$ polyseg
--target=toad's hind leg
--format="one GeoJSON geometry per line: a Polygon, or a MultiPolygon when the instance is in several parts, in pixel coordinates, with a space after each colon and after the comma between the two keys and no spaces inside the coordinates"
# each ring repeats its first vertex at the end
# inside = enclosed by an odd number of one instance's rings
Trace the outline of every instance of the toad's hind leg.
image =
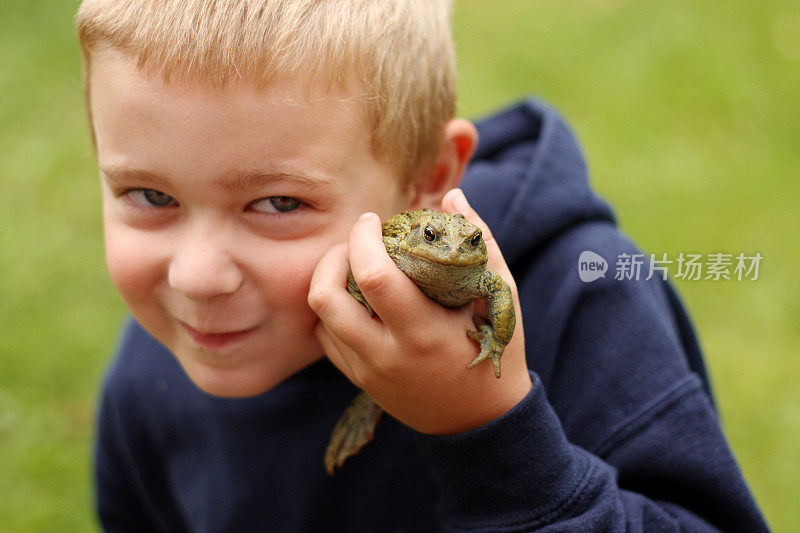
{"type": "Polygon", "coordinates": [[[333,429],[330,442],[326,450],[324,458],[325,470],[331,476],[334,472],[335,468],[340,467],[347,458],[357,453],[367,443],[372,440],[375,428],[383,411],[363,390],[355,398],[346,410],[333,429]]]}

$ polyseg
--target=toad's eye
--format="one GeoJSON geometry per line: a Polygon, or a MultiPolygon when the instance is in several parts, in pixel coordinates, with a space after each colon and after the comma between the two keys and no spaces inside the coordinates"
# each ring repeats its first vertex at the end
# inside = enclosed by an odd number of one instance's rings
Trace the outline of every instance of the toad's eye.
{"type": "Polygon", "coordinates": [[[253,210],[262,213],[271,214],[286,213],[295,210],[301,206],[302,202],[295,198],[287,196],[270,196],[272,197],[263,198],[252,203],[251,205],[253,210]]]}
{"type": "Polygon", "coordinates": [[[425,228],[423,233],[424,235],[425,240],[431,242],[435,239],[436,235],[436,233],[434,229],[429,225],[428,224],[425,228]]]}
{"type": "Polygon", "coordinates": [[[169,195],[154,189],[141,188],[129,190],[126,194],[130,200],[139,205],[147,207],[168,207],[177,206],[177,201],[169,195]]]}
{"type": "Polygon", "coordinates": [[[482,236],[481,231],[477,231],[472,237],[470,242],[472,246],[477,246],[480,244],[482,236]]]}

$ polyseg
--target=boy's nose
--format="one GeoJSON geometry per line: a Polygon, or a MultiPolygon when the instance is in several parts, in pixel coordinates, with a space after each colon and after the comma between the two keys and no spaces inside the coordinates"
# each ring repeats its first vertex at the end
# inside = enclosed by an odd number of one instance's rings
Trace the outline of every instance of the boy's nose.
{"type": "Polygon", "coordinates": [[[192,300],[203,301],[217,296],[236,292],[242,284],[243,276],[239,267],[224,248],[204,239],[197,239],[192,242],[183,243],[173,256],[169,266],[168,281],[171,287],[179,291],[192,300]]]}

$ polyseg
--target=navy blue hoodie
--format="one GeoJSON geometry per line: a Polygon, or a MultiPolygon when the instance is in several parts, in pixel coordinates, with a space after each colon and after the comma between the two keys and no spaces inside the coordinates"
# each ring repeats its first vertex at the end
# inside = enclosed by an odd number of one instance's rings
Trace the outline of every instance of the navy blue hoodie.
{"type": "Polygon", "coordinates": [[[374,440],[332,477],[325,475],[321,460],[333,426],[357,391],[326,359],[313,364],[262,395],[245,399],[221,399],[204,394],[190,382],[172,355],[132,320],[105,381],[98,417],[96,452],[97,505],[104,528],[116,531],[494,531],[708,531],[762,531],[767,529],[720,429],[702,359],[690,322],[671,287],[657,275],[648,280],[614,280],[613,266],[619,254],[639,252],[616,228],[611,209],[590,190],[582,154],[567,127],[554,111],[537,101],[527,101],[479,123],[480,145],[462,185],[471,204],[491,228],[518,285],[523,314],[527,358],[534,385],[527,397],[501,418],[466,433],[441,438],[418,434],[386,415],[379,425],[374,440]],[[578,257],[589,250],[608,260],[611,270],[605,277],[586,283],[578,276],[578,257]]]}

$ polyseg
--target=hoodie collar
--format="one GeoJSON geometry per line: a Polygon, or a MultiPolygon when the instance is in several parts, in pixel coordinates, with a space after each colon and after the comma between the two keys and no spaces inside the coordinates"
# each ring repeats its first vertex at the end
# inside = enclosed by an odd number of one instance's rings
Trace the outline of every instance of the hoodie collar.
{"type": "Polygon", "coordinates": [[[549,240],[580,223],[595,220],[604,220],[615,224],[614,214],[608,205],[590,189],[586,165],[576,139],[560,115],[551,107],[536,99],[529,99],[488,118],[475,122],[480,137],[475,156],[462,182],[462,187],[470,203],[492,230],[508,264],[511,265],[549,240]]]}

